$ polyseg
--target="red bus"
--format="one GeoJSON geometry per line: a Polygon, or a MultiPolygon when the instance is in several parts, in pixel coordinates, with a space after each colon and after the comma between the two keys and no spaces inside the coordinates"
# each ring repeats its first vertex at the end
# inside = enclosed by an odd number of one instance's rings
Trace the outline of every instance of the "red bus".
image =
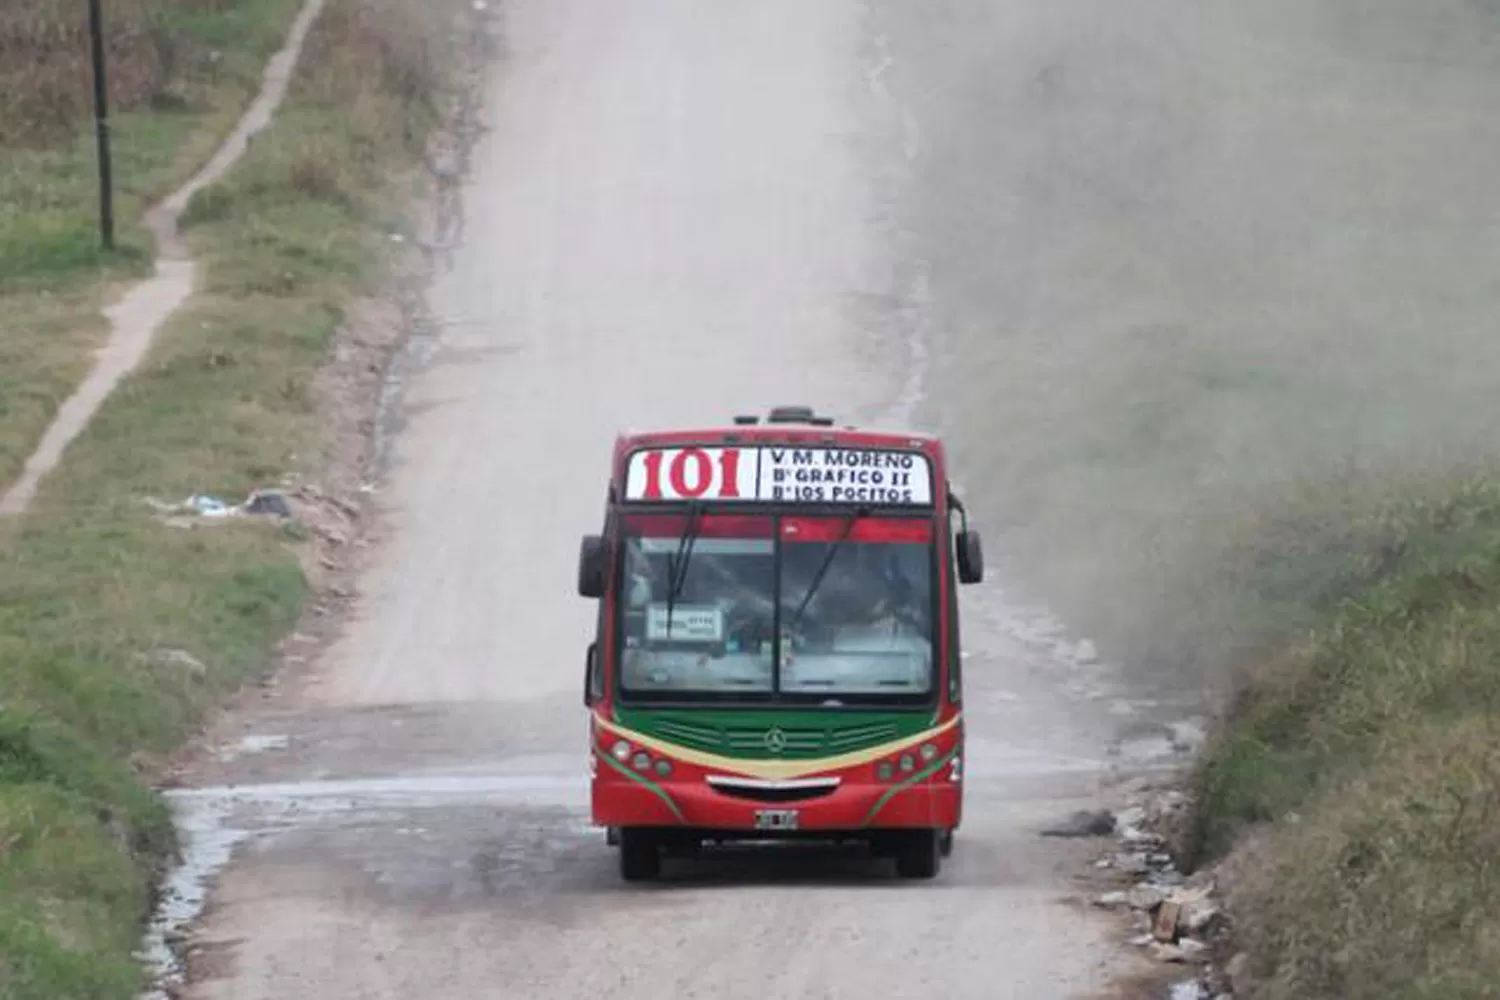
{"type": "Polygon", "coordinates": [[[585,702],[591,713],[591,804],[593,821],[618,849],[623,879],[655,878],[665,855],[694,853],[706,844],[798,838],[863,843],[908,879],[936,876],[961,821],[963,730],[957,585],[983,579],[982,545],[948,482],[942,443],[929,435],[841,428],[805,407],[780,407],[764,419],[737,416],[731,426],[623,435],[616,440],[602,532],[582,539],[578,593],[598,602],[597,633],[587,655],[585,702]]]}

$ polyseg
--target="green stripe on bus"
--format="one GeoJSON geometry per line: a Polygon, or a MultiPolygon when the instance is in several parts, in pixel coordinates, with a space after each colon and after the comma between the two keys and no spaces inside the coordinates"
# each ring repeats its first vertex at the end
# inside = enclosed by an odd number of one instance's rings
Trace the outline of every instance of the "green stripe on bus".
{"type": "Polygon", "coordinates": [[[908,778],[888,789],[871,808],[861,825],[868,826],[879,812],[895,794],[932,775],[953,759],[956,754],[956,749],[951,751],[926,768],[917,772],[908,778]]]}
{"type": "Polygon", "coordinates": [[[655,783],[615,760],[611,754],[599,753],[599,757],[616,770],[649,789],[661,799],[673,813],[679,821],[685,821],[685,817],[665,790],[655,783]]]}

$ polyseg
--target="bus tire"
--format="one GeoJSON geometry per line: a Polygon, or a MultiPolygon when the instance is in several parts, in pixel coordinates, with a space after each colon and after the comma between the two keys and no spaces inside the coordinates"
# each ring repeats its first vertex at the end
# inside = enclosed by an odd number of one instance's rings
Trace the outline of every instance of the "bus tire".
{"type": "Polygon", "coordinates": [[[941,831],[940,836],[940,849],[942,857],[946,858],[952,855],[954,844],[955,831],[952,828],[941,831]]]}
{"type": "Polygon", "coordinates": [[[940,830],[913,830],[903,836],[897,849],[896,864],[898,876],[908,879],[929,879],[935,877],[940,869],[942,856],[940,830]]]}
{"type": "Polygon", "coordinates": [[[649,831],[622,827],[619,832],[619,861],[621,877],[626,881],[635,882],[653,879],[659,874],[661,865],[661,851],[657,840],[649,831]]]}

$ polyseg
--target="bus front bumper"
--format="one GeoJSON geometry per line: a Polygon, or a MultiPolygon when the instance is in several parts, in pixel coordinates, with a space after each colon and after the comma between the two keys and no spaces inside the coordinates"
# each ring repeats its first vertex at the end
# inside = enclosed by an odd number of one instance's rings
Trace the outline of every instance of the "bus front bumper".
{"type": "Polygon", "coordinates": [[[733,776],[718,776],[716,785],[705,775],[665,780],[632,773],[600,753],[597,758],[591,791],[593,823],[597,826],[702,829],[755,836],[890,829],[952,829],[958,826],[961,809],[961,786],[955,779],[958,770],[946,756],[926,774],[903,781],[851,780],[852,776],[824,775],[837,784],[810,797],[786,799],[786,789],[759,789],[736,782],[733,776]]]}

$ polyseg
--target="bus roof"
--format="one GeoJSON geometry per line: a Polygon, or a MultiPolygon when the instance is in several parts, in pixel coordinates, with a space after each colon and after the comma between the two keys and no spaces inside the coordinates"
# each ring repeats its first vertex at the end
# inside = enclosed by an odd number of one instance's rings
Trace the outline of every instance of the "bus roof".
{"type": "Polygon", "coordinates": [[[840,447],[904,449],[928,452],[941,451],[941,442],[936,436],[926,433],[843,427],[818,428],[763,426],[704,426],[699,428],[621,432],[619,442],[623,451],[651,447],[677,447],[696,444],[703,445],[744,444],[759,445],[788,444],[831,445],[840,447]]]}
{"type": "Polygon", "coordinates": [[[620,451],[627,451],[645,447],[747,443],[752,444],[828,444],[847,447],[866,447],[922,450],[935,457],[942,453],[941,441],[935,435],[907,430],[864,428],[853,425],[838,425],[832,418],[819,416],[809,407],[777,407],[764,419],[757,417],[736,417],[732,423],[686,428],[622,432],[619,437],[620,451]]]}

